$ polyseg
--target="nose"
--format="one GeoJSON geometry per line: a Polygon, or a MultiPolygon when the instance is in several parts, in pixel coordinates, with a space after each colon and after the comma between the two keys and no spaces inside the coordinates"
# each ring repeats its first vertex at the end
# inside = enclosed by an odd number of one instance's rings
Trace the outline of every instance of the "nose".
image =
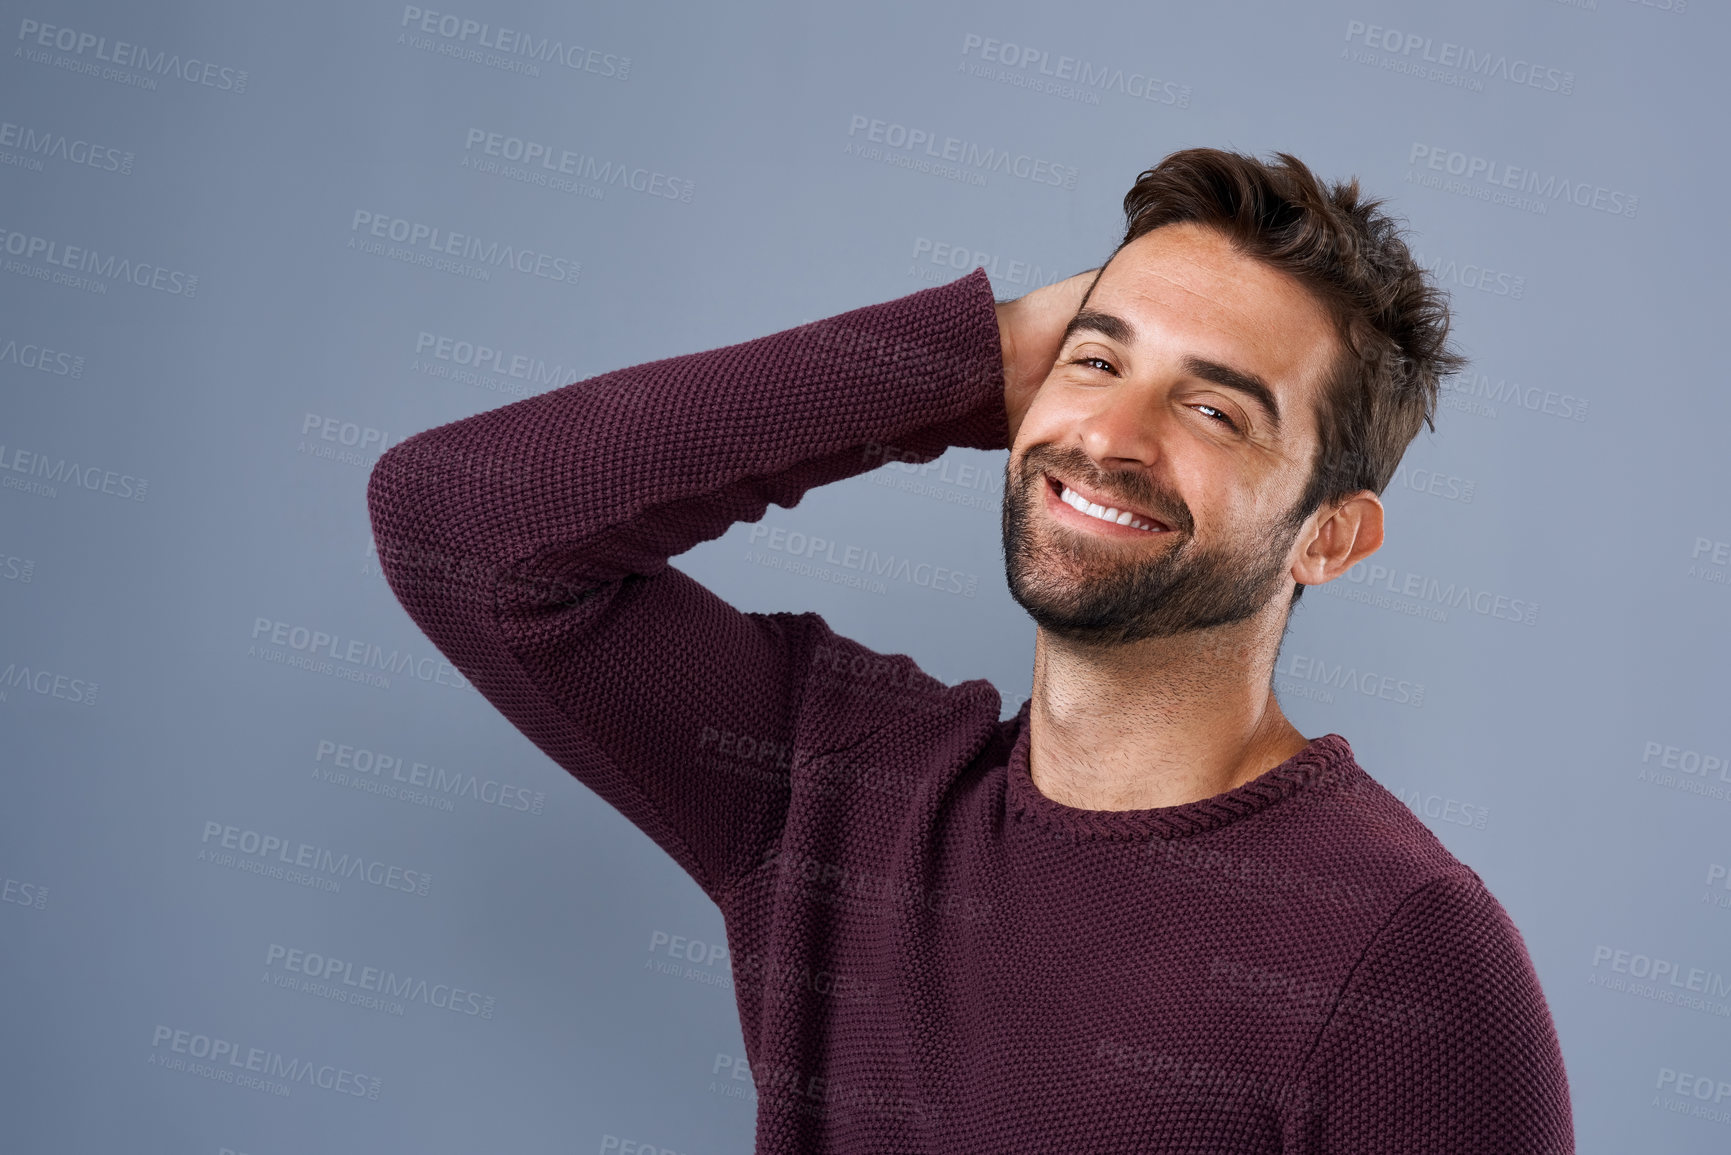
{"type": "Polygon", "coordinates": [[[1160,459],[1160,438],[1164,431],[1164,419],[1159,410],[1154,389],[1122,383],[1100,393],[1098,403],[1081,417],[1079,424],[1080,445],[1102,471],[1152,469],[1160,459]]]}

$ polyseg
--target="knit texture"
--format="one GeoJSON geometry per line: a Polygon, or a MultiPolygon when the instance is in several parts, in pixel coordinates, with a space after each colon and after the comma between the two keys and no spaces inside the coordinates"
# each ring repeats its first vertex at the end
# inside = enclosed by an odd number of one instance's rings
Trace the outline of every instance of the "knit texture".
{"type": "Polygon", "coordinates": [[[1000,451],[1008,443],[999,341],[989,280],[979,269],[957,281],[738,344],[621,369],[419,433],[386,452],[369,477],[368,503],[381,563],[392,590],[425,634],[519,730],[668,852],[723,911],[748,1059],[758,1093],[756,1150],[764,1154],[1110,1152],[1563,1155],[1574,1150],[1567,1082],[1550,1014],[1520,935],[1479,878],[1358,765],[1345,738],[1329,733],[1253,781],[1205,801],[1141,811],[1086,811],[1045,798],[1028,774],[1029,706],[1002,722],[1000,695],[985,678],[944,685],[903,654],[883,654],[833,632],[817,613],[741,613],[667,560],[822,485],[898,460],[928,462],[953,445],[1000,451]]]}

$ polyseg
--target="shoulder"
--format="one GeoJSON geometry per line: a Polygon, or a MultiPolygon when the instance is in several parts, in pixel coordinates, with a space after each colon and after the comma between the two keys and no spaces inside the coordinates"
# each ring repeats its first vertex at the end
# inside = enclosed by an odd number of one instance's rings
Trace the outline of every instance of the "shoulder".
{"type": "Polygon", "coordinates": [[[1550,1011],[1520,933],[1476,873],[1463,866],[1415,889],[1387,918],[1358,957],[1303,1066],[1310,1114],[1303,1122],[1315,1141],[1303,1150],[1446,1152],[1470,1150],[1561,1152],[1573,1151],[1572,1109],[1562,1055],[1550,1011]]]}
{"type": "Polygon", "coordinates": [[[1393,1026],[1401,1023],[1416,1030],[1451,1020],[1469,1003],[1486,1010],[1505,995],[1530,1004],[1538,987],[1523,940],[1506,912],[1478,874],[1449,851],[1404,802],[1370,776],[1357,762],[1344,738],[1331,734],[1312,743],[1329,761],[1329,772],[1290,817],[1334,873],[1349,874],[1360,882],[1360,920],[1338,1014],[1393,1026]],[[1385,994],[1394,1001],[1378,1003],[1385,994]]]}
{"type": "Polygon", "coordinates": [[[1523,938],[1505,910],[1472,869],[1462,866],[1413,890],[1376,931],[1355,964],[1337,1013],[1429,1035],[1457,1035],[1470,1030],[1461,1015],[1469,1011],[1479,1022],[1492,1023],[1548,1015],[1523,938]]]}
{"type": "Polygon", "coordinates": [[[802,752],[807,760],[824,755],[839,757],[877,747],[933,749],[956,742],[977,747],[998,714],[1001,699],[989,680],[973,679],[952,685],[937,679],[907,653],[880,649],[835,631],[820,614],[809,612],[765,615],[800,633],[805,671],[800,709],[802,752]]]}
{"type": "Polygon", "coordinates": [[[1312,747],[1328,764],[1328,771],[1312,790],[1303,792],[1298,812],[1292,815],[1310,839],[1332,857],[1341,858],[1341,868],[1353,870],[1383,897],[1383,914],[1421,888],[1445,878],[1472,874],[1406,803],[1368,773],[1357,760],[1345,738],[1333,733],[1314,740],[1312,747]]]}
{"type": "Polygon", "coordinates": [[[1455,856],[1401,799],[1374,779],[1358,763],[1345,739],[1332,733],[1311,743],[1310,754],[1326,767],[1311,785],[1271,811],[1270,846],[1284,858],[1304,865],[1321,897],[1332,901],[1316,912],[1340,959],[1361,970],[1379,952],[1393,957],[1414,941],[1431,954],[1400,963],[1422,971],[1447,959],[1464,966],[1459,951],[1505,949],[1512,941],[1524,966],[1526,955],[1508,915],[1477,873],[1455,856]]]}
{"type": "Polygon", "coordinates": [[[865,720],[886,721],[902,713],[920,709],[945,689],[945,684],[929,674],[907,653],[881,651],[833,630],[821,615],[810,612],[793,615],[779,615],[800,623],[807,630],[813,701],[831,711],[849,709],[865,720]]]}

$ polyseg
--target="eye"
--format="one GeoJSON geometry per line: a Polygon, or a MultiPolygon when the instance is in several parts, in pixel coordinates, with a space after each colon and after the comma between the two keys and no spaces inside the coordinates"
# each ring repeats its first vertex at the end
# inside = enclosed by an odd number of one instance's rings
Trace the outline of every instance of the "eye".
{"type": "Polygon", "coordinates": [[[1222,410],[1210,405],[1200,403],[1195,407],[1220,421],[1233,430],[1237,429],[1236,423],[1222,410]]]}
{"type": "Polygon", "coordinates": [[[1115,373],[1115,369],[1111,364],[1101,357],[1089,355],[1072,359],[1069,363],[1095,366],[1102,368],[1104,372],[1115,373]]]}

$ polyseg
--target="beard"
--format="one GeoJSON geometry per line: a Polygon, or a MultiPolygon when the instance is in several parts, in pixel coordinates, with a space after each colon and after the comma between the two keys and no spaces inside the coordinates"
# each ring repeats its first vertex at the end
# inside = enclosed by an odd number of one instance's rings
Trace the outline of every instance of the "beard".
{"type": "Polygon", "coordinates": [[[1251,617],[1291,585],[1286,557],[1305,518],[1295,508],[1271,525],[1243,527],[1228,542],[1203,549],[1195,537],[1193,516],[1181,498],[1144,473],[1099,473],[1085,453],[1041,445],[1028,448],[1019,463],[1006,462],[1002,525],[1003,546],[1009,591],[1041,628],[1054,635],[1084,645],[1108,647],[1230,624],[1251,617]],[[1112,541],[1053,524],[1043,505],[1048,470],[1148,511],[1169,528],[1140,548],[1130,540],[1112,541]]]}

